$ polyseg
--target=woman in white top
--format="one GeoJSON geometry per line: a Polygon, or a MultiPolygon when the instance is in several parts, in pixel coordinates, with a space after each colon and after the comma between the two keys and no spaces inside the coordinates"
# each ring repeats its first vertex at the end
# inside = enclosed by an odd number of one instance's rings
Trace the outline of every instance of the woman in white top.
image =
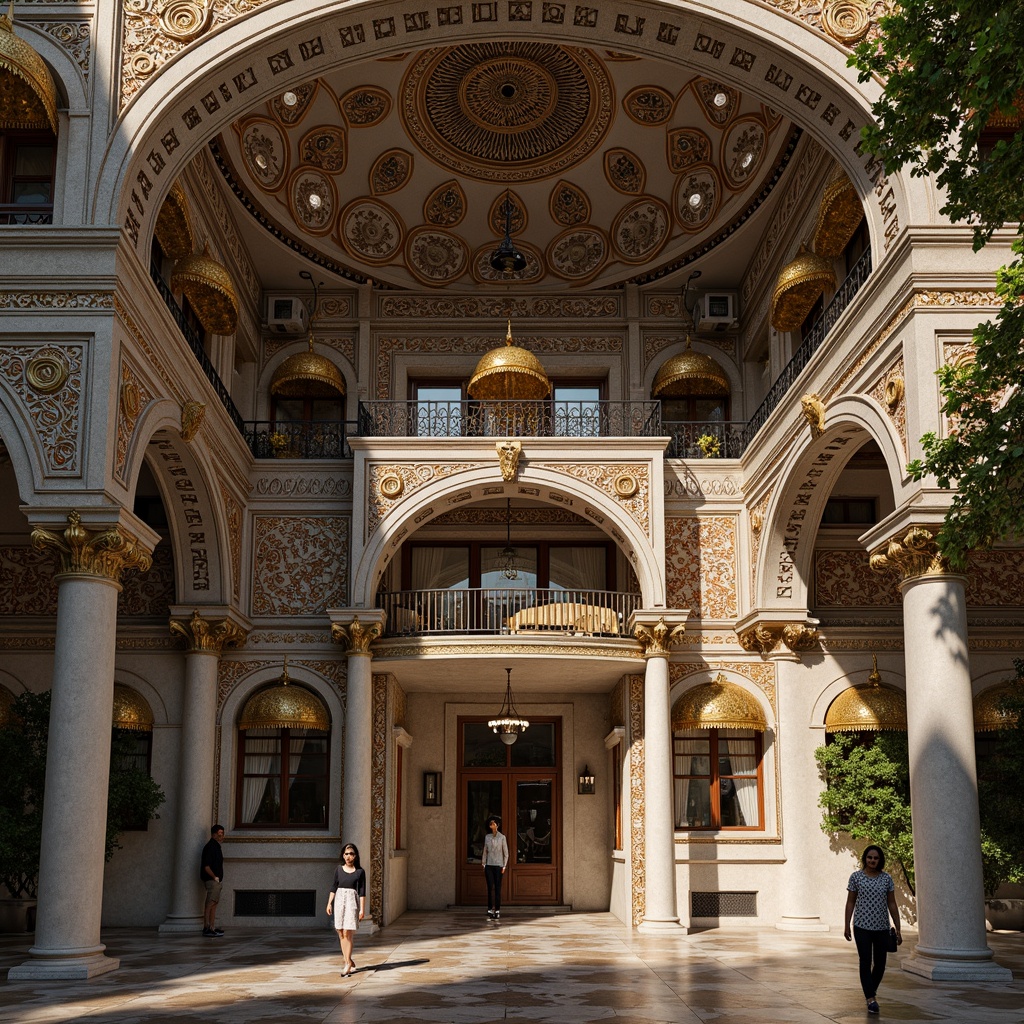
{"type": "Polygon", "coordinates": [[[502,876],[507,865],[509,854],[505,836],[499,831],[500,819],[492,815],[488,820],[489,834],[485,835],[482,859],[488,894],[488,917],[496,919],[500,918],[502,876]]]}
{"type": "Polygon", "coordinates": [[[851,917],[859,959],[860,978],[869,1013],[880,1013],[876,995],[885,970],[891,917],[895,930],[898,945],[902,943],[901,925],[894,895],[894,885],[891,876],[883,870],[885,861],[883,851],[877,845],[869,845],[862,854],[862,869],[853,873],[849,878],[845,917],[844,937],[849,941],[851,937],[851,917]]]}

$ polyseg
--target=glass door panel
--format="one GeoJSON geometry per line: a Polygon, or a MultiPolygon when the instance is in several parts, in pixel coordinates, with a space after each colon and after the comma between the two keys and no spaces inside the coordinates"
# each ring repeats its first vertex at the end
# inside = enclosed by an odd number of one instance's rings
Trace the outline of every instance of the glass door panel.
{"type": "Polygon", "coordinates": [[[552,864],[552,780],[537,780],[533,781],[520,781],[516,783],[517,864],[552,864]]]}
{"type": "Polygon", "coordinates": [[[484,838],[488,832],[487,820],[492,815],[502,816],[503,807],[502,798],[503,785],[501,780],[471,780],[467,788],[465,832],[466,839],[465,852],[465,864],[482,865],[484,838]]]}

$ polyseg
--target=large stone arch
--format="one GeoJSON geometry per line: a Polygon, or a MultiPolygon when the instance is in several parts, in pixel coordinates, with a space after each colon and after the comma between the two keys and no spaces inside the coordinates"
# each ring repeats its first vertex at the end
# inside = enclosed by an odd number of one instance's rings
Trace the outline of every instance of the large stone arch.
{"type": "Polygon", "coordinates": [[[134,495],[143,460],[149,464],[167,514],[174,559],[178,602],[182,604],[229,604],[232,597],[232,548],[221,498],[213,484],[217,476],[206,449],[199,442],[186,443],[180,436],[180,407],[168,399],[153,403],[140,417],[133,439],[126,471],[129,493],[134,495]]]}
{"type": "Polygon", "coordinates": [[[779,485],[772,495],[766,510],[761,538],[754,604],[756,610],[783,610],[803,617],[806,613],[814,544],[824,505],[840,474],[856,450],[869,440],[874,440],[883,453],[897,508],[904,502],[909,484],[904,468],[906,458],[897,430],[872,400],[863,396],[849,395],[831,404],[828,409],[828,426],[823,434],[806,445],[800,443],[801,433],[778,471],[779,485]]]}
{"type": "Polygon", "coordinates": [[[436,45],[449,45],[502,35],[638,54],[753,92],[810,133],[837,158],[864,200],[877,264],[904,224],[932,219],[926,185],[899,173],[886,180],[879,162],[859,152],[859,129],[870,121],[870,104],[881,94],[878,81],[858,82],[856,72],[846,67],[848,51],[815,27],[773,8],[743,0],[723,0],[712,9],[699,10],[678,0],[639,0],[622,9],[561,5],[454,4],[442,9],[425,8],[418,2],[339,2],[311,7],[302,0],[292,0],[248,13],[206,35],[168,61],[125,107],[101,165],[91,219],[97,223],[123,223],[131,251],[145,261],[157,212],[172,182],[206,141],[255,104],[301,82],[347,64],[436,45]]]}
{"type": "Polygon", "coordinates": [[[0,375],[0,440],[5,448],[17,482],[19,496],[24,504],[33,504],[46,476],[45,457],[42,444],[30,422],[27,413],[19,399],[9,391],[7,382],[0,375]]]}
{"type": "Polygon", "coordinates": [[[453,507],[453,498],[459,506],[504,496],[512,497],[525,488],[530,499],[563,509],[567,507],[588,519],[606,533],[629,558],[639,582],[644,608],[665,607],[664,550],[663,528],[651,517],[653,531],[663,536],[648,536],[634,519],[607,493],[591,483],[542,466],[521,469],[516,481],[496,485],[494,467],[480,465],[435,480],[413,492],[374,529],[359,552],[351,586],[352,604],[358,607],[373,607],[379,581],[387,564],[411,532],[453,507]]]}

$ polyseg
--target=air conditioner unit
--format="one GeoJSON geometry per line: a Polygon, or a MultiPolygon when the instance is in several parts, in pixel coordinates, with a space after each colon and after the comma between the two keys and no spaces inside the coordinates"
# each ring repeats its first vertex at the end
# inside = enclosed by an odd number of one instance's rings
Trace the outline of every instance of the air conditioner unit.
{"type": "Polygon", "coordinates": [[[300,335],[306,333],[308,329],[308,311],[304,301],[300,298],[293,296],[270,295],[267,299],[267,312],[268,328],[272,333],[288,335],[300,335]]]}
{"type": "Polygon", "coordinates": [[[700,296],[692,312],[693,323],[696,330],[707,330],[724,331],[737,326],[737,298],[734,292],[707,292],[700,296]]]}

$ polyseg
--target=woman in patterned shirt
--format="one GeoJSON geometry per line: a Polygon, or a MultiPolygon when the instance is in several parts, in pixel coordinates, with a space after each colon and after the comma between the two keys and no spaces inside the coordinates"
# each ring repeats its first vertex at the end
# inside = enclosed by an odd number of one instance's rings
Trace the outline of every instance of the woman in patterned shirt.
{"type": "Polygon", "coordinates": [[[885,970],[888,947],[890,916],[894,925],[898,944],[902,943],[901,925],[895,900],[893,878],[883,870],[885,861],[883,850],[876,845],[869,845],[862,855],[862,868],[851,875],[848,884],[848,895],[845,910],[844,936],[849,941],[851,937],[851,917],[859,959],[860,980],[867,1003],[868,1012],[874,1014],[880,1013],[876,995],[885,970]]]}

